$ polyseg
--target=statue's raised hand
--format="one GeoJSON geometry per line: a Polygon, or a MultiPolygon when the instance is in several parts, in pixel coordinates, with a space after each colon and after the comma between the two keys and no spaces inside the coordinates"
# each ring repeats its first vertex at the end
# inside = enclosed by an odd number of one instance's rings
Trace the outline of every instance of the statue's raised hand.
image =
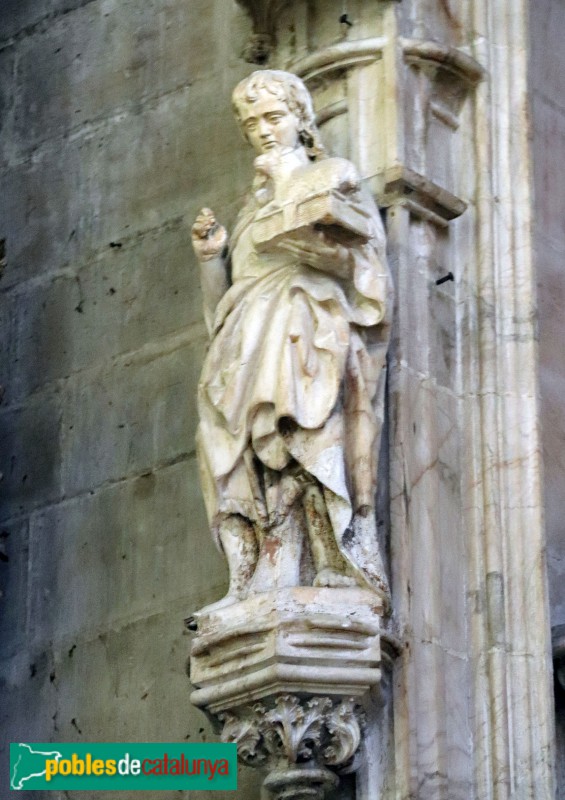
{"type": "Polygon", "coordinates": [[[224,252],[227,245],[228,237],[226,229],[216,221],[214,213],[209,208],[203,208],[199,213],[192,227],[192,242],[195,253],[200,262],[205,262],[220,257],[224,252]]]}

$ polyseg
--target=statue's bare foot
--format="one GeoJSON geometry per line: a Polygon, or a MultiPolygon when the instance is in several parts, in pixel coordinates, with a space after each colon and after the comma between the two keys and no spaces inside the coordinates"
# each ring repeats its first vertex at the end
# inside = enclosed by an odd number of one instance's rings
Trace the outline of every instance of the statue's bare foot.
{"type": "Polygon", "coordinates": [[[330,568],[326,568],[318,572],[314,580],[313,585],[317,587],[330,587],[334,588],[343,587],[350,587],[358,585],[356,579],[338,572],[330,568]]]}
{"type": "Polygon", "coordinates": [[[228,594],[218,601],[202,608],[198,613],[201,614],[205,614],[212,613],[221,609],[229,606],[241,601],[244,598],[236,594],[232,594],[228,593],[228,594]]]}

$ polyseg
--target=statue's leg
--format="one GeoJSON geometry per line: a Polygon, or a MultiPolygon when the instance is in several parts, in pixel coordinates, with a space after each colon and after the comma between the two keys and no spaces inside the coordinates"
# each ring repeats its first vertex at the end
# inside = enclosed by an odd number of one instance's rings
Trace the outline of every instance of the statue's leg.
{"type": "Polygon", "coordinates": [[[249,590],[249,594],[256,594],[270,591],[274,589],[298,586],[300,582],[300,568],[304,530],[304,524],[302,510],[298,504],[289,507],[285,516],[277,520],[277,522],[261,533],[261,547],[257,566],[249,590]]]}
{"type": "Polygon", "coordinates": [[[303,497],[303,505],[305,513],[310,544],[316,573],[314,581],[314,586],[329,586],[333,587],[346,586],[353,586],[357,584],[357,580],[348,573],[347,564],[337,546],[321,488],[316,484],[311,484],[306,487],[303,497]]]}
{"type": "Polygon", "coordinates": [[[219,536],[223,551],[227,559],[229,571],[229,586],[227,595],[221,600],[214,604],[214,608],[229,605],[245,598],[251,580],[256,568],[258,556],[258,544],[253,525],[246,519],[239,515],[226,515],[219,521],[219,536]]]}
{"type": "Polygon", "coordinates": [[[371,586],[381,592],[385,600],[390,600],[390,591],[387,577],[377,539],[376,522],[373,509],[365,506],[359,509],[355,515],[352,524],[355,558],[358,563],[362,564],[371,586]]]}

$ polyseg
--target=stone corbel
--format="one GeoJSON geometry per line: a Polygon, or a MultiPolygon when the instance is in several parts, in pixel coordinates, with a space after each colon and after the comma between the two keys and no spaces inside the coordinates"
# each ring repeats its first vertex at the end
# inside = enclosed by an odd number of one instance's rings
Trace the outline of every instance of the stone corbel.
{"type": "Polygon", "coordinates": [[[237,0],[251,18],[253,25],[253,31],[244,51],[244,57],[247,62],[259,65],[265,65],[268,61],[276,42],[276,26],[277,18],[290,0],[237,0]]]}
{"type": "Polygon", "coordinates": [[[374,594],[359,588],[339,588],[295,587],[257,595],[237,604],[195,615],[198,631],[191,650],[191,681],[196,688],[191,697],[192,702],[206,712],[220,732],[223,741],[237,743],[240,762],[267,771],[264,786],[274,800],[322,800],[326,791],[337,786],[340,774],[355,771],[364,724],[362,705],[373,687],[378,687],[381,679],[380,623],[383,612],[382,604],[374,594]]]}
{"type": "Polygon", "coordinates": [[[387,207],[400,204],[406,207],[414,216],[428,221],[441,228],[447,227],[449,222],[462,214],[468,206],[465,202],[445,189],[405,166],[399,165],[388,169],[378,177],[376,191],[381,207],[387,207]]]}

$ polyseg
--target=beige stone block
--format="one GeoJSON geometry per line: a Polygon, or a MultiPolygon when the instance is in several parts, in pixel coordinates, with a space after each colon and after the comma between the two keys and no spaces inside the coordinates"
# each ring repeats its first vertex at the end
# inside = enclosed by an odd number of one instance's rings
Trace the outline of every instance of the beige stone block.
{"type": "Polygon", "coordinates": [[[193,261],[189,227],[183,220],[172,226],[148,233],[125,243],[122,248],[109,247],[104,255],[81,270],[78,279],[81,295],[81,314],[72,314],[72,368],[78,370],[102,362],[110,356],[134,350],[172,334],[185,331],[186,327],[202,320],[202,301],[198,266],[193,261]]]}
{"type": "MultiPolygon", "coordinates": [[[[51,741],[56,734],[57,720],[57,693],[55,685],[51,679],[53,667],[52,659],[50,653],[37,653],[33,655],[22,650],[16,658],[1,663],[0,670],[0,729],[2,733],[0,740],[0,780],[8,795],[9,778],[9,742],[38,742],[51,741]]],[[[31,793],[22,792],[22,796],[31,796],[31,793]]]]}
{"type": "Polygon", "coordinates": [[[225,571],[221,558],[210,537],[197,479],[197,468],[194,458],[172,466],[92,492],[74,500],[51,507],[34,515],[31,528],[30,583],[30,635],[35,647],[49,641],[68,641],[121,625],[126,621],[158,613],[177,598],[183,598],[183,619],[203,604],[213,601],[225,588],[225,571]]]}
{"type": "Polygon", "coordinates": [[[255,594],[238,603],[197,611],[198,636],[192,641],[190,677],[195,689],[191,697],[194,704],[215,714],[277,695],[298,693],[316,697],[361,698],[381,680],[380,624],[383,613],[382,601],[373,594],[360,588],[324,588],[303,586],[255,594]]]}
{"type": "Polygon", "coordinates": [[[249,183],[251,156],[243,156],[245,145],[238,133],[229,108],[229,93],[238,75],[236,70],[217,99],[211,101],[207,83],[200,82],[164,96],[145,106],[136,105],[125,112],[69,139],[63,149],[60,142],[50,141],[35,152],[32,159],[6,168],[0,176],[0,216],[3,221],[0,236],[6,239],[7,265],[2,278],[3,287],[68,266],[75,268],[91,261],[96,253],[107,251],[111,243],[119,244],[149,230],[154,230],[171,220],[193,219],[201,206],[212,204],[225,223],[231,226],[249,183]],[[230,175],[227,192],[224,183],[225,175],[230,175]]]}
{"type": "Polygon", "coordinates": [[[59,145],[45,150],[33,159],[6,169],[0,175],[0,218],[2,222],[0,237],[6,240],[6,265],[2,278],[2,288],[6,289],[19,282],[76,263],[84,243],[84,227],[88,217],[88,184],[86,176],[87,165],[82,142],[75,142],[63,150],[59,145]]]}
{"type": "Polygon", "coordinates": [[[17,653],[23,651],[27,646],[28,620],[28,596],[29,548],[28,519],[17,522],[0,524],[0,639],[2,643],[1,660],[13,657],[17,653]]]}
{"type": "Polygon", "coordinates": [[[113,356],[133,350],[177,332],[182,332],[202,318],[198,267],[192,263],[189,227],[180,221],[173,229],[166,228],[132,241],[122,248],[109,248],[101,257],[84,267],[77,276],[69,275],[60,276],[45,284],[32,284],[10,294],[10,301],[0,307],[0,327],[4,332],[0,353],[0,372],[5,390],[4,405],[17,403],[46,384],[108,360],[113,356]]]}
{"type": "MultiPolygon", "coordinates": [[[[180,0],[151,1],[141,0],[106,0],[89,3],[69,14],[61,15],[43,32],[23,40],[19,48],[19,93],[16,108],[16,130],[21,149],[28,149],[47,139],[79,129],[83,125],[105,118],[114,112],[132,111],[147,99],[161,96],[221,70],[226,59],[221,35],[209,36],[216,5],[200,0],[187,3],[180,0]]],[[[238,11],[236,4],[223,5],[223,14],[216,14],[218,22],[227,34],[230,20],[238,11]]]]}
{"type": "Polygon", "coordinates": [[[0,415],[0,472],[3,476],[1,486],[4,520],[60,497],[60,447],[61,419],[60,400],[56,393],[42,393],[36,395],[23,406],[3,411],[0,415]]]}
{"type": "Polygon", "coordinates": [[[88,164],[88,207],[82,207],[88,221],[88,248],[94,251],[159,226],[168,220],[186,216],[192,221],[202,205],[213,206],[226,224],[232,223],[242,196],[248,188],[251,157],[242,156],[245,146],[238,133],[229,109],[228,96],[210,97],[208,85],[197,84],[164,97],[140,114],[132,114],[122,121],[111,121],[95,131],[85,144],[83,157],[88,164]]]}
{"type": "Polygon", "coordinates": [[[4,41],[17,34],[24,32],[32,35],[36,27],[40,27],[39,23],[49,15],[54,15],[65,12],[89,3],[94,0],[3,0],[2,7],[2,27],[0,35],[0,41],[4,41]]]}
{"type": "Polygon", "coordinates": [[[54,666],[58,703],[58,719],[59,735],[62,741],[204,741],[212,739],[210,729],[203,716],[190,708],[188,682],[184,669],[187,642],[182,633],[182,610],[178,604],[167,608],[167,613],[156,613],[91,637],[80,636],[71,640],[56,653],[54,666]],[[117,665],[125,662],[127,669],[116,669],[117,665]]]}
{"type": "Polygon", "coordinates": [[[63,398],[62,475],[65,495],[70,496],[85,491],[106,481],[113,481],[172,462],[193,452],[196,421],[196,389],[205,342],[203,338],[193,343],[182,341],[169,343],[168,349],[162,347],[119,359],[111,365],[103,365],[74,375],[66,384],[63,398]]]}
{"type": "Polygon", "coordinates": [[[10,292],[9,300],[0,311],[0,324],[4,334],[4,340],[0,349],[0,370],[5,388],[4,404],[9,405],[16,404],[49,383],[69,375],[72,369],[73,350],[76,345],[76,331],[79,326],[79,321],[82,295],[79,282],[71,276],[57,278],[46,284],[31,286],[26,290],[10,292]]]}
{"type": "Polygon", "coordinates": [[[171,229],[166,228],[132,241],[122,248],[108,248],[101,258],[90,263],[77,276],[62,275],[45,284],[34,284],[11,293],[10,300],[0,308],[0,326],[4,333],[0,354],[0,372],[5,390],[4,405],[17,403],[46,384],[68,376],[74,372],[108,360],[112,356],[135,349],[173,333],[182,331],[202,318],[199,271],[193,260],[189,228],[182,220],[171,229]]]}

